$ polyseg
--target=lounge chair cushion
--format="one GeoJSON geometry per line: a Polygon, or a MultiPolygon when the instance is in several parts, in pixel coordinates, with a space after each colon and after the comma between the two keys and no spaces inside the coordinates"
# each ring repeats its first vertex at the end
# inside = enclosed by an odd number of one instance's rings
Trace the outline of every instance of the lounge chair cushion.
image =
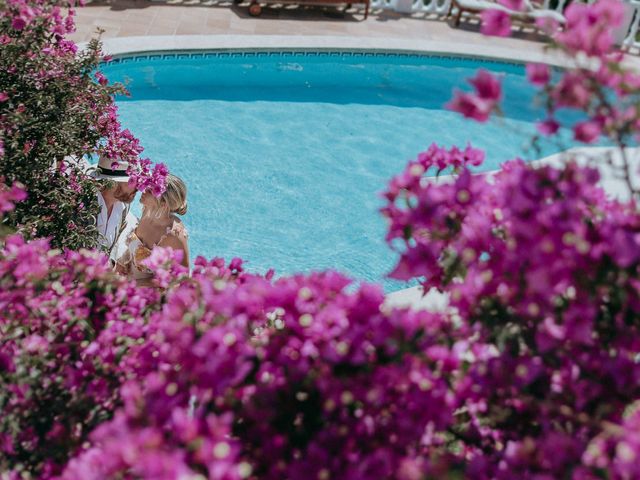
{"type": "Polygon", "coordinates": [[[492,9],[502,11],[515,18],[546,19],[550,19],[558,22],[564,24],[566,21],[565,17],[558,11],[547,9],[540,9],[535,7],[527,0],[523,2],[526,9],[522,11],[511,10],[503,5],[489,0],[455,0],[455,4],[462,10],[477,12],[492,9]]]}

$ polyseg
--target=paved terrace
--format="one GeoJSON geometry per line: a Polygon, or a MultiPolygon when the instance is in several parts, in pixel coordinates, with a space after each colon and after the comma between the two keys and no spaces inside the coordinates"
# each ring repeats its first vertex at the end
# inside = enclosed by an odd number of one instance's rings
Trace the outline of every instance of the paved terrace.
{"type": "Polygon", "coordinates": [[[163,2],[143,0],[113,0],[109,2],[95,1],[77,11],[77,32],[70,37],[77,42],[84,42],[95,36],[97,29],[104,30],[102,38],[142,36],[227,35],[340,36],[448,42],[459,45],[494,46],[524,51],[540,47],[540,37],[531,30],[522,29],[516,32],[516,38],[505,39],[484,37],[478,33],[479,26],[476,20],[463,21],[459,28],[453,28],[448,20],[423,14],[405,15],[386,10],[373,9],[367,20],[363,19],[362,10],[356,7],[346,11],[333,7],[266,7],[259,18],[248,16],[248,2],[237,6],[232,3],[194,0],[168,0],[163,2]]]}

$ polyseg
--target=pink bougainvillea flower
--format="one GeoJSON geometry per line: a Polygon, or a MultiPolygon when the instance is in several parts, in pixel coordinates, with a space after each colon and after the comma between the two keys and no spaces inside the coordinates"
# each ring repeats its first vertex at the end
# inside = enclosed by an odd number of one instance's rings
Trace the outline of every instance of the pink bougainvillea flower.
{"type": "Polygon", "coordinates": [[[493,107],[493,103],[489,101],[480,98],[476,95],[460,91],[455,91],[453,100],[446,105],[447,108],[462,114],[465,118],[471,118],[480,122],[487,122],[493,107]]]}
{"type": "Polygon", "coordinates": [[[553,118],[549,118],[545,120],[536,124],[537,130],[542,134],[546,136],[552,135],[556,133],[560,128],[560,124],[553,118]]]}
{"type": "Polygon", "coordinates": [[[243,259],[242,259],[238,257],[234,257],[229,264],[229,268],[232,272],[237,273],[239,273],[243,271],[243,259]]]}
{"type": "Polygon", "coordinates": [[[107,85],[108,81],[106,77],[100,72],[96,72],[95,75],[96,80],[102,85],[107,85]]]}
{"type": "Polygon", "coordinates": [[[496,102],[500,100],[502,94],[500,81],[492,74],[486,70],[480,69],[475,77],[469,80],[469,81],[475,88],[479,97],[482,99],[496,102]]]}
{"type": "Polygon", "coordinates": [[[40,335],[36,334],[32,334],[24,339],[24,343],[23,346],[27,352],[31,353],[35,353],[44,351],[49,347],[49,342],[45,338],[40,335]]]}
{"type": "Polygon", "coordinates": [[[615,0],[601,0],[591,5],[587,5],[579,2],[574,2],[565,10],[566,23],[564,31],[556,35],[556,40],[571,53],[583,52],[591,56],[601,57],[611,52],[613,45],[613,29],[621,24],[623,16],[622,2],[615,0]]]}
{"type": "Polygon", "coordinates": [[[550,69],[548,65],[531,63],[526,65],[526,72],[528,81],[531,83],[538,86],[543,86],[547,84],[550,80],[550,69]]]}
{"type": "Polygon", "coordinates": [[[27,198],[27,194],[22,184],[18,183],[14,183],[11,189],[4,184],[4,179],[0,176],[0,214],[13,210],[15,203],[25,200],[27,198]]]}
{"type": "Polygon", "coordinates": [[[620,424],[612,424],[606,425],[602,432],[594,438],[584,453],[582,459],[585,464],[602,471],[606,469],[607,472],[612,473],[611,478],[640,478],[640,462],[638,462],[638,453],[640,449],[640,406],[637,401],[625,408],[630,413],[625,416],[620,424]]]}
{"type": "Polygon", "coordinates": [[[17,31],[21,31],[22,30],[26,27],[27,23],[22,17],[14,17],[11,24],[13,29],[17,31]]]}
{"type": "Polygon", "coordinates": [[[498,0],[498,3],[512,10],[517,11],[524,11],[526,8],[524,1],[525,0],[498,0]]]}
{"type": "Polygon", "coordinates": [[[593,91],[586,78],[581,73],[573,71],[568,71],[563,76],[559,82],[555,85],[551,94],[557,105],[579,109],[585,109],[592,99],[593,91]]]}
{"type": "Polygon", "coordinates": [[[576,140],[586,143],[592,143],[596,141],[599,137],[602,131],[601,123],[594,121],[590,120],[576,124],[573,128],[575,141],[576,140]]]}
{"type": "Polygon", "coordinates": [[[458,91],[455,91],[453,100],[446,105],[447,108],[460,113],[464,116],[482,122],[487,121],[491,113],[495,108],[502,95],[501,85],[499,80],[492,74],[485,70],[479,70],[476,76],[468,80],[474,87],[476,92],[475,94],[458,91]]]}
{"type": "Polygon", "coordinates": [[[160,288],[167,288],[171,282],[181,278],[188,270],[181,265],[183,256],[183,252],[169,247],[162,247],[156,246],[152,251],[151,255],[142,261],[143,265],[151,270],[154,274],[153,283],[160,288]]]}
{"type": "Polygon", "coordinates": [[[481,17],[482,23],[481,31],[484,35],[506,37],[511,36],[511,20],[508,13],[501,10],[493,9],[482,11],[481,17]]]}
{"type": "Polygon", "coordinates": [[[4,102],[4,101],[8,100],[9,97],[7,93],[5,92],[0,92],[0,102],[4,102]]]}

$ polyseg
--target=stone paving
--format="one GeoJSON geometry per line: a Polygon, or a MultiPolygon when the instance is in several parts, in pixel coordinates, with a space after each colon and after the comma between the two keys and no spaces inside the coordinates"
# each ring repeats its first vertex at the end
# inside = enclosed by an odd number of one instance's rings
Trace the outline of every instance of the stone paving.
{"type": "Polygon", "coordinates": [[[102,38],[168,35],[315,35],[399,38],[408,39],[435,40],[454,43],[497,45],[520,49],[532,48],[531,40],[540,40],[539,36],[524,28],[515,33],[516,37],[507,39],[481,36],[478,32],[478,22],[472,19],[466,21],[458,28],[454,28],[449,20],[423,14],[404,15],[386,10],[373,9],[368,19],[364,20],[362,10],[355,7],[346,11],[341,7],[266,7],[259,18],[248,16],[248,3],[240,4],[193,0],[168,0],[163,2],[143,0],[113,0],[109,2],[97,1],[77,10],[77,32],[70,37],[77,42],[87,41],[100,29],[104,30],[102,38]]]}

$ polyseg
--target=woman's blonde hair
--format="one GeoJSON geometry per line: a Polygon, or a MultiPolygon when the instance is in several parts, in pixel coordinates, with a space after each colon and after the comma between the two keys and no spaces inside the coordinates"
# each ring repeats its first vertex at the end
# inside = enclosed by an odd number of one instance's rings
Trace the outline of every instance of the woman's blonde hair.
{"type": "Polygon", "coordinates": [[[180,215],[186,214],[187,210],[187,188],[184,182],[178,177],[172,174],[168,174],[165,191],[160,198],[161,202],[165,203],[169,209],[170,212],[180,215]]]}

